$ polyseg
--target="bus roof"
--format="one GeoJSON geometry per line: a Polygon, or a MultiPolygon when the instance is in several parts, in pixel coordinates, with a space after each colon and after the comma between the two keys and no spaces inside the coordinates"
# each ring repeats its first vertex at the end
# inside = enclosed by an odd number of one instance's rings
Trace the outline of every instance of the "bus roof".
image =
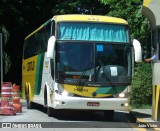
{"type": "Polygon", "coordinates": [[[126,20],[119,18],[107,16],[93,15],[87,15],[81,14],[73,15],[75,14],[71,15],[73,14],[69,15],[58,15],[53,17],[57,22],[62,21],[82,21],[89,22],[87,21],[98,22],[104,22],[115,23],[124,24],[128,24],[128,22],[126,20]]]}
{"type": "MultiPolygon", "coordinates": [[[[70,14],[66,15],[57,15],[52,18],[55,19],[56,22],[68,21],[72,21],[79,22],[77,21],[86,22],[94,22],[113,23],[122,24],[126,24],[127,26],[128,22],[126,20],[119,18],[107,16],[93,15],[76,14],[75,14],[70,14]]],[[[50,18],[48,21],[43,24],[37,29],[30,34],[25,38],[25,40],[41,29],[48,23],[52,21],[51,20],[50,18]]]]}

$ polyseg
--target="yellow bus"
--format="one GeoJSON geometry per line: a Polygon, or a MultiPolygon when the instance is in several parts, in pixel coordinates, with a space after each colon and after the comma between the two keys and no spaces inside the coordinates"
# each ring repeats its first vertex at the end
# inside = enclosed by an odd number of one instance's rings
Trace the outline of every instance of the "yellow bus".
{"type": "Polygon", "coordinates": [[[91,15],[56,15],[45,23],[32,33],[28,35],[25,39],[23,51],[22,80],[23,99],[24,97],[27,101],[27,107],[32,109],[33,103],[37,103],[43,105],[47,108],[47,112],[48,116],[56,115],[56,113],[59,109],[70,110],[68,109],[83,110],[103,110],[106,118],[112,118],[114,114],[114,110],[128,110],[128,105],[133,63],[133,46],[130,41],[128,23],[123,19],[105,16],[91,15]]]}

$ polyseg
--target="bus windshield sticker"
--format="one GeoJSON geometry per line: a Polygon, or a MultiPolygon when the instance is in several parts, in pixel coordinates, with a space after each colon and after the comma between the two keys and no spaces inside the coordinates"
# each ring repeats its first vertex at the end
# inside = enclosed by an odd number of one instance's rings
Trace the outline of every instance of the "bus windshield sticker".
{"type": "Polygon", "coordinates": [[[96,50],[97,48],[97,52],[103,52],[103,45],[97,45],[96,48],[97,46],[96,50]]]}
{"type": "Polygon", "coordinates": [[[118,75],[117,68],[118,67],[110,67],[111,75],[112,76],[117,76],[118,75]]]}

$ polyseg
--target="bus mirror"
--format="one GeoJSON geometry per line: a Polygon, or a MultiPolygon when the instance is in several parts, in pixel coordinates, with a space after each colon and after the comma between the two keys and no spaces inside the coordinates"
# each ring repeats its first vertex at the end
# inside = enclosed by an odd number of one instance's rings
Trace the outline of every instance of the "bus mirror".
{"type": "Polygon", "coordinates": [[[47,57],[53,59],[54,57],[54,53],[55,43],[56,39],[55,36],[51,36],[48,41],[47,53],[47,57]]]}
{"type": "Polygon", "coordinates": [[[138,40],[134,39],[133,41],[134,51],[135,58],[135,62],[142,62],[142,51],[140,42],[138,40]]]}

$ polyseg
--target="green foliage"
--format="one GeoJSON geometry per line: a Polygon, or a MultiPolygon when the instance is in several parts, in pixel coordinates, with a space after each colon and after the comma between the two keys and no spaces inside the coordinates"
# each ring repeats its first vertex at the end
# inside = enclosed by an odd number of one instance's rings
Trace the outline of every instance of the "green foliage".
{"type": "Polygon", "coordinates": [[[0,28],[0,33],[4,34],[3,35],[3,39],[5,45],[6,43],[9,39],[9,33],[4,25],[1,25],[0,28]]]}
{"type": "MultiPolygon", "coordinates": [[[[99,0],[103,3],[110,6],[110,10],[108,14],[107,15],[118,17],[120,17],[128,21],[130,29],[131,37],[133,39],[135,38],[140,40],[141,43],[143,48],[143,54],[148,54],[144,52],[150,52],[151,48],[150,47],[150,32],[151,30],[146,18],[143,16],[142,15],[142,1],[144,0],[120,0],[122,1],[116,0],[99,0]]],[[[152,79],[151,66],[150,64],[140,63],[142,64],[137,64],[137,66],[135,68],[135,72],[133,77],[132,86],[131,102],[132,106],[136,107],[144,107],[145,105],[149,105],[151,104],[152,86],[152,79]]]]}
{"type": "Polygon", "coordinates": [[[92,14],[105,15],[109,10],[108,5],[105,5],[99,1],[95,0],[65,0],[67,1],[61,0],[0,0],[0,32],[2,27],[5,27],[3,33],[3,39],[5,42],[3,48],[5,52],[4,57],[5,71],[3,72],[7,73],[4,78],[5,81],[10,81],[16,83],[21,83],[21,66],[23,46],[24,38],[34,30],[49,19],[53,17],[54,15],[69,14],[92,14]]]}
{"type": "Polygon", "coordinates": [[[67,1],[61,0],[16,0],[0,0],[0,29],[2,26],[4,30],[3,33],[5,44],[4,49],[6,53],[4,56],[7,64],[6,68],[10,68],[9,70],[7,69],[6,70],[8,77],[7,81],[12,79],[14,82],[16,81],[20,82],[21,76],[21,64],[14,64],[17,63],[21,63],[22,58],[22,50],[24,37],[34,30],[50,18],[55,15],[64,14],[87,14],[108,15],[123,18],[128,21],[130,28],[131,38],[140,38],[143,47],[146,39],[145,39],[150,29],[147,23],[147,20],[142,16],[141,11],[142,0],[97,0],[65,0],[67,1]],[[11,77],[16,75],[18,77],[11,77]]]}
{"type": "Polygon", "coordinates": [[[3,59],[4,63],[4,74],[5,76],[8,72],[11,65],[11,61],[10,56],[7,56],[9,55],[5,52],[3,53],[3,57],[4,61],[3,59]]]}
{"type": "MultiPolygon", "coordinates": [[[[9,69],[11,65],[11,61],[10,58],[6,52],[3,52],[3,60],[4,64],[3,62],[4,68],[4,72],[2,73],[7,74],[8,70],[9,69]]],[[[3,40],[4,46],[6,44],[9,39],[9,33],[4,25],[3,25],[1,26],[0,27],[0,33],[4,34],[3,35],[3,40]]]]}
{"type": "Polygon", "coordinates": [[[151,105],[152,97],[152,73],[151,64],[149,63],[138,63],[135,68],[135,70],[131,86],[131,97],[130,104],[135,107],[141,107],[145,105],[151,105]]]}
{"type": "Polygon", "coordinates": [[[110,12],[107,14],[109,15],[117,17],[120,17],[128,21],[131,31],[131,34],[132,38],[139,38],[140,36],[143,37],[145,36],[146,30],[147,29],[148,32],[148,27],[146,27],[147,23],[146,25],[146,20],[142,15],[141,10],[142,0],[129,0],[131,1],[125,0],[120,0],[122,1],[116,0],[102,0],[102,2],[109,5],[110,7],[110,12]],[[145,30],[143,29],[145,26],[145,30]]]}

